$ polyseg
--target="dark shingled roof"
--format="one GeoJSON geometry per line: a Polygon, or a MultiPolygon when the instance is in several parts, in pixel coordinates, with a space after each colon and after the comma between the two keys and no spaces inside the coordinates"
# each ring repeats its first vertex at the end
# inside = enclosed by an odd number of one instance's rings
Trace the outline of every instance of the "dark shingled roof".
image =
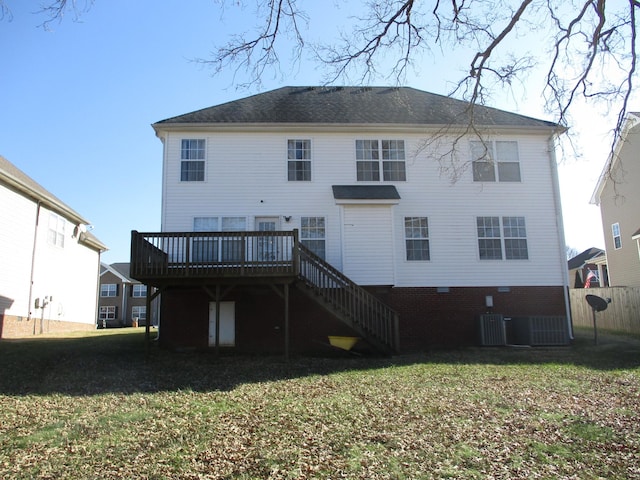
{"type": "Polygon", "coordinates": [[[390,199],[392,200],[401,198],[395,186],[391,185],[334,185],[332,187],[334,199],[351,200],[385,200],[390,199]]]}
{"type": "Polygon", "coordinates": [[[603,250],[593,247],[586,250],[572,258],[568,262],[568,269],[571,270],[576,268],[580,268],[586,264],[590,261],[605,254],[603,250]]]}
{"type": "MultiPolygon", "coordinates": [[[[467,102],[406,87],[284,87],[160,121],[153,126],[159,128],[173,124],[258,124],[262,123],[367,124],[446,125],[465,124],[469,122],[469,106],[467,102]]],[[[479,105],[474,107],[474,124],[483,126],[532,127],[552,129],[560,128],[557,124],[479,105]]]]}

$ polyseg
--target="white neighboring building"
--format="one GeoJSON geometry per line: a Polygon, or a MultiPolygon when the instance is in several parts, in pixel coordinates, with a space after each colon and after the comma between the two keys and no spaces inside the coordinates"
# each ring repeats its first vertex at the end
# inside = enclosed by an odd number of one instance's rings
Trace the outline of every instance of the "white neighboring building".
{"type": "Polygon", "coordinates": [[[0,288],[0,338],[15,338],[54,332],[95,329],[98,295],[98,284],[100,265],[100,254],[108,248],[85,229],[88,221],[4,158],[0,156],[0,288]]]}

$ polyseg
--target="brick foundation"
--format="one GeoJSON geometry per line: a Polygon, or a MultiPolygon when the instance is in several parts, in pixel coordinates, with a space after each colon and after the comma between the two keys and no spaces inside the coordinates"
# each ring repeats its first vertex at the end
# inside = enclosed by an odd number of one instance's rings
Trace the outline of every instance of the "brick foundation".
{"type": "Polygon", "coordinates": [[[45,319],[42,323],[40,318],[31,318],[8,315],[0,315],[0,338],[24,338],[36,336],[42,334],[52,334],[95,330],[95,325],[89,324],[45,319]]]}
{"type": "MultiPolygon", "coordinates": [[[[566,316],[563,286],[547,287],[454,287],[447,289],[428,287],[407,288],[371,287],[367,289],[399,312],[400,348],[404,352],[439,346],[478,345],[477,319],[480,314],[487,313],[486,296],[491,294],[494,306],[490,311],[507,317],[539,315],[566,316]]],[[[255,353],[259,352],[280,353],[284,347],[284,301],[268,287],[235,287],[222,301],[236,301],[236,351],[255,353]]],[[[213,299],[201,288],[167,290],[162,296],[161,333],[160,338],[162,345],[173,348],[208,348],[209,303],[213,299]]],[[[292,352],[327,352],[327,335],[342,335],[351,336],[356,334],[292,286],[290,292],[290,346],[292,352]]]]}

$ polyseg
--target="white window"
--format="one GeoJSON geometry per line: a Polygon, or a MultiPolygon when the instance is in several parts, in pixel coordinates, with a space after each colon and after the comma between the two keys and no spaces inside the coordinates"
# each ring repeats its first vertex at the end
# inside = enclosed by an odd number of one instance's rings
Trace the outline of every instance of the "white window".
{"type": "Polygon", "coordinates": [[[101,284],[100,296],[103,297],[115,297],[117,296],[118,286],[117,284],[101,284]]]}
{"type": "Polygon", "coordinates": [[[140,320],[146,320],[146,306],[132,306],[131,318],[137,318],[140,320]]]}
{"type": "Polygon", "coordinates": [[[54,245],[60,247],[64,247],[64,243],[65,231],[66,220],[62,217],[54,213],[50,213],[48,223],[48,233],[47,240],[49,244],[54,245]]]}
{"type": "MultiPolygon", "coordinates": [[[[234,262],[243,260],[245,253],[244,243],[242,239],[232,236],[228,238],[213,238],[204,235],[199,239],[197,235],[192,237],[191,248],[191,262],[217,262],[221,259],[226,262],[230,261],[234,262]]],[[[233,232],[246,231],[247,222],[245,217],[233,217],[194,217],[194,232],[233,232]]]]}
{"type": "Polygon", "coordinates": [[[288,181],[311,181],[311,140],[290,139],[288,142],[288,181]]]}
{"type": "Polygon", "coordinates": [[[146,297],[147,292],[147,288],[146,285],[140,284],[133,284],[132,289],[132,296],[135,297],[146,297]]]}
{"type": "Polygon", "coordinates": [[[612,232],[614,247],[616,250],[621,248],[622,246],[620,228],[619,223],[615,223],[613,224],[612,225],[612,232]]]}
{"type": "Polygon", "coordinates": [[[100,306],[99,309],[99,319],[102,320],[115,320],[116,318],[117,311],[117,307],[113,306],[100,306]]]}
{"type": "Polygon", "coordinates": [[[181,146],[181,181],[185,182],[198,181],[204,181],[205,163],[205,139],[183,139],[181,146]]]}
{"type": "Polygon", "coordinates": [[[405,237],[406,257],[407,261],[421,261],[430,260],[428,221],[427,217],[405,217],[405,237]]]}
{"type": "Polygon", "coordinates": [[[478,238],[479,256],[481,260],[502,259],[504,254],[504,258],[508,260],[524,260],[528,259],[528,247],[527,243],[525,221],[524,217],[496,217],[477,217],[477,232],[478,238]]]}
{"type": "Polygon", "coordinates": [[[301,217],[301,226],[300,239],[301,243],[314,253],[323,259],[326,259],[326,236],[325,217],[301,217]]]}
{"type": "Polygon", "coordinates": [[[380,181],[380,172],[382,169],[382,179],[385,181],[406,181],[405,149],[404,140],[379,140],[356,140],[356,168],[358,181],[380,181]]]}
{"type": "Polygon", "coordinates": [[[496,178],[500,182],[517,182],[521,181],[519,157],[518,152],[518,145],[516,141],[490,141],[486,142],[472,141],[471,144],[473,172],[473,180],[477,182],[495,182],[496,178]]]}

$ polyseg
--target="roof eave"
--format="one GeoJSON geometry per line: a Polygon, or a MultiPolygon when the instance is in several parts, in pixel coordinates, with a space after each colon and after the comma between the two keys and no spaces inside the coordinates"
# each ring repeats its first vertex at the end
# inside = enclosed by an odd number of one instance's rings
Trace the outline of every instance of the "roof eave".
{"type": "MultiPolygon", "coordinates": [[[[470,128],[466,125],[458,124],[410,124],[388,123],[293,123],[285,122],[265,123],[205,122],[201,123],[191,122],[174,122],[170,123],[156,123],[151,125],[159,138],[162,132],[191,131],[232,131],[257,132],[286,130],[291,131],[305,131],[309,130],[320,131],[350,130],[355,131],[397,131],[421,133],[426,130],[435,132],[450,133],[464,133],[470,128]]],[[[559,125],[474,125],[474,129],[482,132],[501,131],[507,131],[511,133],[522,133],[559,134],[566,132],[566,128],[559,125]]]]}
{"type": "Polygon", "coordinates": [[[35,190],[24,183],[12,175],[6,172],[0,171],[0,180],[27,196],[64,216],[69,220],[77,224],[89,224],[88,220],[87,220],[78,213],[54,197],[35,190]]]}

